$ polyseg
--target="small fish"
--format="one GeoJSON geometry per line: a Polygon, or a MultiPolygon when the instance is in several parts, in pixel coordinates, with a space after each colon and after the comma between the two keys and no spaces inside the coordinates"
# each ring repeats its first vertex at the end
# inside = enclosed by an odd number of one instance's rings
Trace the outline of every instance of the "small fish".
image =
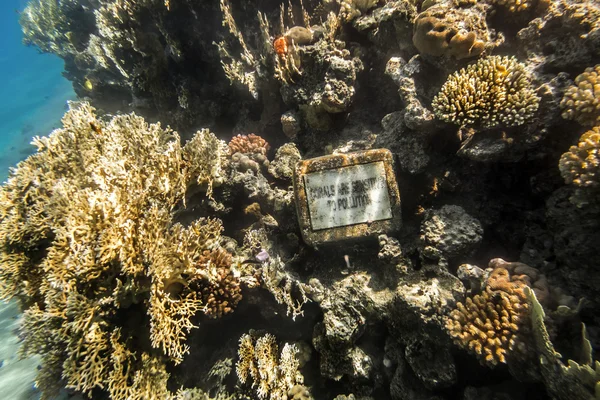
{"type": "Polygon", "coordinates": [[[83,84],[84,88],[89,91],[91,91],[93,90],[93,86],[92,82],[88,79],[86,79],[83,84]]]}
{"type": "Polygon", "coordinates": [[[96,133],[100,135],[102,135],[102,130],[100,126],[94,122],[90,121],[92,122],[89,122],[90,128],[96,133]]]}

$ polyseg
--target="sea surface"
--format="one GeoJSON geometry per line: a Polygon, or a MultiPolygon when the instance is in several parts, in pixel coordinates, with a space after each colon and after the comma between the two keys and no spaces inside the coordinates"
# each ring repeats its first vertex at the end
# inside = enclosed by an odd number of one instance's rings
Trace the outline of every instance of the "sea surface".
{"type": "MultiPolygon", "coordinates": [[[[3,183],[7,179],[10,168],[34,152],[34,148],[30,143],[33,136],[46,135],[56,128],[60,126],[60,119],[64,113],[67,102],[76,98],[71,83],[62,76],[63,62],[56,55],[42,54],[35,48],[22,45],[22,33],[18,21],[20,12],[28,2],[21,0],[1,0],[0,6],[0,179],[3,183]]],[[[11,400],[39,399],[39,395],[33,383],[39,362],[37,358],[21,360],[17,353],[19,342],[16,332],[21,318],[15,303],[0,303],[0,399],[11,400]]]]}

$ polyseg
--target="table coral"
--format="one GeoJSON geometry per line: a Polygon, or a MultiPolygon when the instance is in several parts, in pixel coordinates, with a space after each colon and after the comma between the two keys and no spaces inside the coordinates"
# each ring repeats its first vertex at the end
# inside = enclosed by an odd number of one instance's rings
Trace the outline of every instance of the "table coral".
{"type": "Polygon", "coordinates": [[[563,110],[562,114],[563,118],[577,121],[581,124],[587,126],[592,126],[600,124],[600,63],[594,67],[586,68],[586,70],[575,78],[575,86],[568,87],[560,104],[563,110]]]}
{"type": "Polygon", "coordinates": [[[479,60],[475,63],[449,76],[446,82],[432,102],[433,109],[438,118],[461,126],[475,125],[487,128],[521,125],[532,119],[538,108],[540,100],[531,82],[531,77],[524,64],[519,63],[514,57],[498,56],[491,56],[479,60]]]}

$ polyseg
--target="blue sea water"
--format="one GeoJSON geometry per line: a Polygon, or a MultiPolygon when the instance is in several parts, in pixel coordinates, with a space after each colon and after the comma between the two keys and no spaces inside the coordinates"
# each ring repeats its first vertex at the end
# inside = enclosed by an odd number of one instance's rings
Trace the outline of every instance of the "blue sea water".
{"type": "Polygon", "coordinates": [[[62,76],[63,61],[55,55],[47,54],[40,54],[36,48],[24,46],[22,42],[23,36],[18,21],[20,12],[27,5],[27,0],[1,0],[0,5],[0,156],[0,182],[7,179],[9,168],[36,150],[30,143],[33,136],[49,134],[53,129],[60,126],[60,120],[65,110],[67,100],[76,99],[71,83],[62,76]]]}
{"type": "MultiPolygon", "coordinates": [[[[28,2],[24,0],[1,0],[0,5],[0,171],[0,182],[6,181],[10,168],[36,150],[30,143],[33,136],[49,134],[53,129],[59,127],[61,118],[64,113],[67,101],[76,98],[71,83],[62,76],[63,62],[56,55],[40,54],[36,48],[26,46],[22,44],[23,36],[18,21],[20,12],[28,2]]],[[[39,393],[35,388],[33,382],[39,363],[38,357],[20,360],[17,352],[19,341],[16,333],[21,317],[14,302],[0,302],[0,398],[15,400],[39,400],[39,393]]]]}

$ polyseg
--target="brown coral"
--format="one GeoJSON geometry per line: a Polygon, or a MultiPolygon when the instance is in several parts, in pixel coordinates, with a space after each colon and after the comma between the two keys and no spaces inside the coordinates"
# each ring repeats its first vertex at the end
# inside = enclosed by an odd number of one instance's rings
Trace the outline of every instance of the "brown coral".
{"type": "Polygon", "coordinates": [[[488,47],[493,47],[483,12],[476,7],[464,8],[456,8],[444,3],[439,3],[428,8],[416,17],[413,32],[413,43],[420,53],[436,56],[449,56],[460,59],[478,56],[488,47]]]}
{"type": "Polygon", "coordinates": [[[442,120],[463,126],[476,125],[486,128],[492,128],[498,126],[513,126],[523,124],[533,117],[538,108],[540,100],[531,83],[531,78],[524,65],[520,63],[513,57],[491,56],[479,60],[475,63],[449,76],[448,79],[432,102],[433,111],[442,120]]]}
{"type": "Polygon", "coordinates": [[[592,68],[588,68],[581,74],[576,77],[575,82],[576,85],[568,88],[560,104],[563,111],[562,116],[566,119],[574,120],[585,126],[593,126],[600,123],[600,63],[592,68]]]}

